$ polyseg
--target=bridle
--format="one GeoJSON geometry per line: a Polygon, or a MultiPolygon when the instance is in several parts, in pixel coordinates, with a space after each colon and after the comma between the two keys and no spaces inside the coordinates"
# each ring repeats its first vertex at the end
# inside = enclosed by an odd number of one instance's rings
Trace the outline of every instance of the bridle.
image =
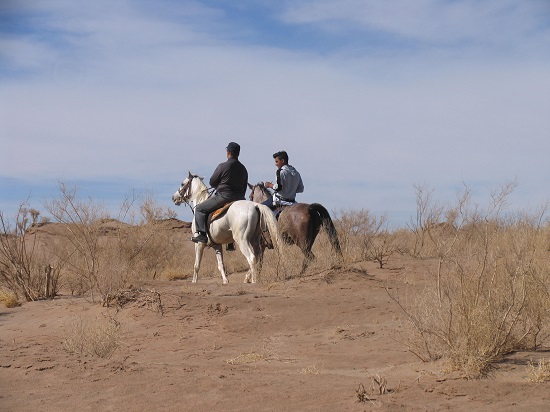
{"type": "Polygon", "coordinates": [[[250,200],[253,200],[255,190],[259,190],[262,194],[268,198],[270,198],[272,195],[268,189],[265,186],[263,182],[259,182],[259,183],[253,186],[251,193],[249,197],[250,200]]]}
{"type": "MultiPolygon", "coordinates": [[[[191,191],[192,187],[192,182],[194,178],[199,178],[199,175],[190,175],[186,183],[181,186],[178,190],[178,193],[184,203],[189,206],[194,215],[196,205],[194,209],[194,207],[190,204],[192,193],[191,191]]],[[[208,188],[202,190],[199,194],[205,191],[209,193],[209,197],[213,193],[214,189],[206,187],[208,188]]]]}

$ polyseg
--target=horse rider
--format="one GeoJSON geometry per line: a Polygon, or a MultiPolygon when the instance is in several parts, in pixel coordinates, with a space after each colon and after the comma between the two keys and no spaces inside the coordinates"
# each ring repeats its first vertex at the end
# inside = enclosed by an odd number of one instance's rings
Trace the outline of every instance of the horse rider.
{"type": "Polygon", "coordinates": [[[296,194],[304,192],[304,185],[300,173],[292,166],[288,164],[288,155],[286,151],[279,151],[273,155],[277,169],[276,174],[276,179],[275,183],[270,182],[266,182],[265,186],[274,190],[274,193],[272,197],[262,203],[274,210],[282,206],[288,206],[296,203],[296,194]]]}
{"type": "Polygon", "coordinates": [[[206,233],[207,218],[208,214],[233,201],[244,200],[247,187],[248,177],[248,173],[246,168],[238,159],[240,152],[240,145],[234,142],[230,142],[226,147],[227,155],[227,160],[219,164],[212,175],[209,182],[210,186],[215,189],[215,193],[202,203],[198,204],[195,210],[195,221],[196,231],[191,240],[196,243],[207,243],[208,239],[206,233]]]}

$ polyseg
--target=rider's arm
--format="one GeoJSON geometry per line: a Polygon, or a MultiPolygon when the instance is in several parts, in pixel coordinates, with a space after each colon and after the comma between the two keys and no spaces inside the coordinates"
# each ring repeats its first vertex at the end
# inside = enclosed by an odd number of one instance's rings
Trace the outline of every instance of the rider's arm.
{"type": "Polygon", "coordinates": [[[272,186],[273,189],[277,192],[281,191],[283,188],[283,178],[281,177],[282,169],[278,169],[276,173],[276,181],[272,186]]]}
{"type": "Polygon", "coordinates": [[[296,193],[303,193],[304,189],[304,187],[303,182],[301,177],[300,175],[299,181],[298,188],[297,186],[296,193]]]}
{"type": "Polygon", "coordinates": [[[209,183],[212,188],[217,188],[221,181],[222,171],[222,167],[223,163],[219,165],[218,165],[211,177],[209,183]]]}

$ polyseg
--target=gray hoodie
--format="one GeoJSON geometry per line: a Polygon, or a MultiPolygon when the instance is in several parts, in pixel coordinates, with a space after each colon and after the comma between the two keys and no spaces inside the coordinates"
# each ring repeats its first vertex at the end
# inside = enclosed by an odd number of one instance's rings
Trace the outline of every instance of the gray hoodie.
{"type": "Polygon", "coordinates": [[[302,193],[304,190],[302,179],[298,171],[292,165],[283,165],[276,173],[276,183],[272,186],[275,191],[274,200],[281,199],[287,202],[295,202],[296,193],[302,193]]]}

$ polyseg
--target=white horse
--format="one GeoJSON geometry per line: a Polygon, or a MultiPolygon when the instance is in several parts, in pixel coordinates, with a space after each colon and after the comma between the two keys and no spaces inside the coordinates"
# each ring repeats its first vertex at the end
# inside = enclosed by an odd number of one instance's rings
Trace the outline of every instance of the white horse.
{"type": "MultiPolygon", "coordinates": [[[[257,274],[261,271],[264,248],[261,244],[262,230],[267,230],[274,244],[280,245],[280,239],[278,234],[277,223],[271,210],[266,206],[245,200],[240,200],[231,204],[226,213],[209,224],[209,236],[212,242],[211,246],[215,249],[218,265],[224,284],[228,284],[223,259],[223,245],[235,242],[246,259],[250,268],[245,277],[244,283],[257,283],[257,274]]],[[[197,205],[209,198],[208,188],[203,182],[204,178],[190,173],[171,199],[177,206],[184,202],[190,205],[194,212],[197,205]]],[[[201,261],[206,243],[195,243],[195,260],[193,278],[192,282],[196,284],[201,261]]],[[[195,232],[195,221],[193,218],[192,231],[195,232]]]]}

